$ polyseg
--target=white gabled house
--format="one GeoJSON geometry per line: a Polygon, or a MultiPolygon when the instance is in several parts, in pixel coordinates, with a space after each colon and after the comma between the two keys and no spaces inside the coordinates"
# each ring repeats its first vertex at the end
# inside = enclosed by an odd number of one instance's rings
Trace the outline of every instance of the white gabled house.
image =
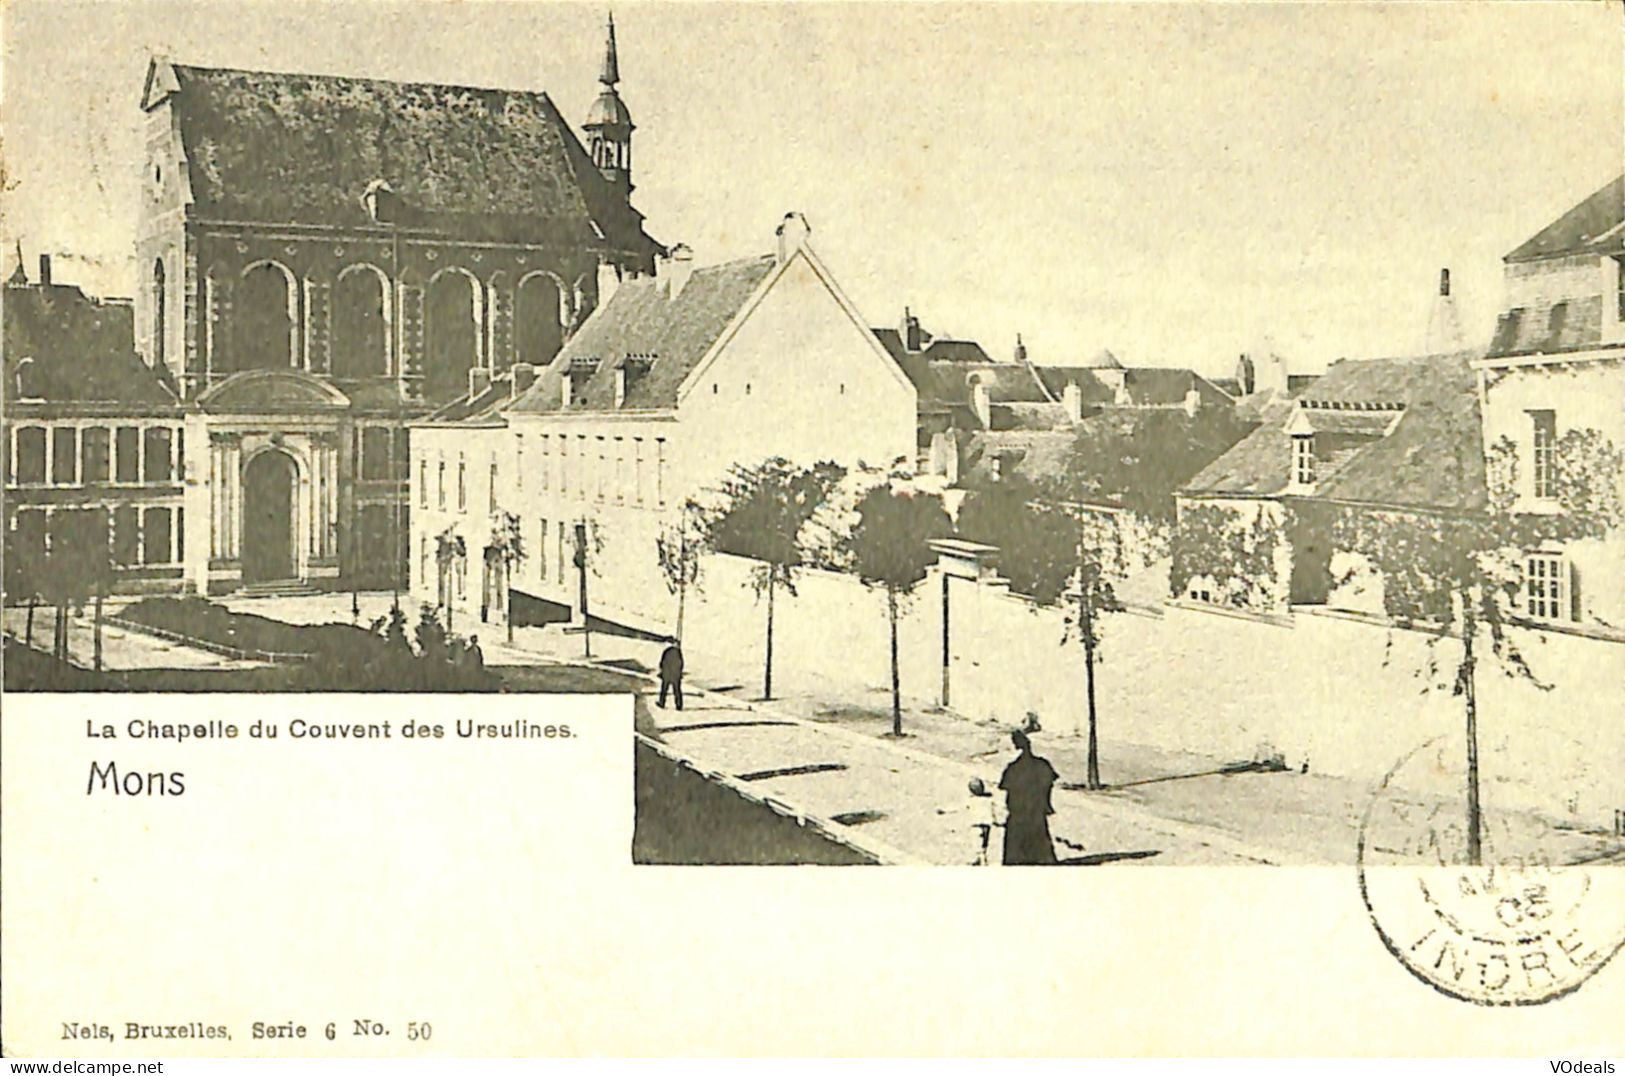
{"type": "Polygon", "coordinates": [[[690,499],[715,489],[732,466],[782,456],[805,464],[829,460],[851,467],[914,459],[916,390],[807,242],[808,226],[799,214],[788,214],[779,227],[775,253],[698,268],[681,245],[660,262],[656,275],[622,281],[544,369],[521,366],[489,383],[476,371],[469,395],[413,426],[412,590],[423,601],[456,601],[460,615],[504,617],[510,583],[518,622],[579,616],[582,579],[576,552],[584,546],[589,610],[595,616],[648,630],[669,631],[676,610],[659,568],[656,541],[690,499]],[[505,579],[503,566],[485,559],[495,525],[508,512],[518,517],[526,555],[505,579]],[[449,563],[439,555],[443,537],[461,540],[461,556],[449,563]]]}

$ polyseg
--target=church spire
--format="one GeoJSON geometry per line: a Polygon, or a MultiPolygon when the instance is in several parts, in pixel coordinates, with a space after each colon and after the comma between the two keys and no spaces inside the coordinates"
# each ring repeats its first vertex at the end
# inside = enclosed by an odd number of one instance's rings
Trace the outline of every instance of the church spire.
{"type": "Polygon", "coordinates": [[[588,149],[595,164],[608,180],[628,196],[631,191],[631,137],[634,127],[629,112],[619,96],[617,86],[620,76],[613,14],[608,17],[605,53],[599,77],[601,90],[583,126],[587,133],[588,149]]]}
{"type": "Polygon", "coordinates": [[[608,17],[606,50],[599,81],[612,90],[620,80],[613,14],[611,12],[608,17]]]}

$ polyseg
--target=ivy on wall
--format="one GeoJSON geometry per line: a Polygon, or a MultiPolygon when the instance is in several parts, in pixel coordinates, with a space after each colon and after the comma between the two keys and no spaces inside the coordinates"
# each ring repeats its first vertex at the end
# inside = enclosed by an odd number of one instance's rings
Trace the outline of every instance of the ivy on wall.
{"type": "Polygon", "coordinates": [[[1170,588],[1173,597],[1185,596],[1192,582],[1205,579],[1211,587],[1211,601],[1260,612],[1283,610],[1287,602],[1286,584],[1280,564],[1286,550],[1286,507],[1271,511],[1272,502],[1240,501],[1235,504],[1188,502],[1179,511],[1179,525],[1173,542],[1170,588]]]}

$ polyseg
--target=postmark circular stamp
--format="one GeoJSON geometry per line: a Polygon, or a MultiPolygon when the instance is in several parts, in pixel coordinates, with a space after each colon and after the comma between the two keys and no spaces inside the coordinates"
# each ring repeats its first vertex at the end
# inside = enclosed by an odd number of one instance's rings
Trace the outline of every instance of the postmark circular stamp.
{"type": "Polygon", "coordinates": [[[1531,812],[1483,812],[1479,866],[1469,862],[1465,794],[1457,801],[1415,791],[1450,768],[1447,741],[1442,737],[1412,751],[1387,774],[1368,806],[1359,830],[1357,859],[1360,890],[1369,918],[1384,947],[1411,975],[1446,996],[1485,1006],[1527,1006],[1547,1003],[1578,990],[1625,946],[1625,864],[1587,860],[1570,837],[1531,812]]]}

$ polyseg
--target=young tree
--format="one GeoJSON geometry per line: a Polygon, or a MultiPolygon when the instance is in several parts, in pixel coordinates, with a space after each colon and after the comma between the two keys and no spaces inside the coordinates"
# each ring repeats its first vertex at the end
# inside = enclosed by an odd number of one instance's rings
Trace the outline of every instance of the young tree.
{"type": "Polygon", "coordinates": [[[692,498],[683,504],[676,516],[657,538],[657,558],[667,590],[677,597],[677,607],[674,636],[680,642],[683,636],[687,592],[698,587],[702,556],[706,542],[705,523],[702,509],[692,498]]]}
{"type": "Polygon", "coordinates": [[[446,631],[452,629],[454,596],[452,585],[452,575],[457,562],[466,559],[466,544],[461,536],[456,534],[453,527],[449,527],[436,537],[436,562],[438,574],[438,591],[439,603],[446,611],[446,631]]]}
{"type": "Polygon", "coordinates": [[[1458,637],[1462,647],[1448,682],[1453,695],[1463,699],[1466,749],[1466,855],[1470,865],[1482,865],[1482,815],[1480,797],[1478,737],[1478,667],[1487,653],[1507,676],[1550,688],[1538,679],[1508,630],[1525,614],[1524,599],[1529,583],[1522,577],[1521,551],[1604,535],[1621,527],[1622,454],[1596,430],[1569,430],[1553,447],[1553,479],[1559,511],[1553,514],[1517,512],[1518,461],[1515,446],[1505,437],[1486,452],[1488,503],[1482,510],[1451,512],[1345,512],[1333,526],[1333,545],[1364,557],[1382,579],[1385,613],[1398,623],[1430,629],[1428,674],[1437,671],[1432,649],[1446,636],[1458,637]]]}
{"type": "Polygon", "coordinates": [[[581,627],[585,657],[591,658],[591,641],[588,575],[597,575],[599,558],[603,550],[603,528],[598,520],[584,516],[573,524],[572,563],[577,572],[578,584],[578,600],[582,621],[581,627]]]}
{"type": "Polygon", "coordinates": [[[887,484],[874,487],[857,503],[858,520],[849,539],[850,556],[856,572],[866,585],[885,590],[889,626],[890,666],[893,736],[902,737],[898,648],[898,613],[900,600],[910,596],[936,558],[928,543],[953,534],[953,527],[938,495],[903,492],[887,484]]]}
{"type": "Polygon", "coordinates": [[[494,555],[502,567],[503,585],[506,589],[507,629],[507,642],[512,643],[514,638],[513,595],[511,581],[517,567],[527,556],[523,540],[521,522],[516,514],[500,510],[493,523],[492,535],[487,547],[487,556],[494,555]]]}
{"type": "Polygon", "coordinates": [[[1040,606],[1062,608],[1066,631],[1061,645],[1075,637],[1083,651],[1088,739],[1086,783],[1091,790],[1100,788],[1096,678],[1103,616],[1122,609],[1111,580],[1123,572],[1123,559],[1113,519],[1086,506],[1026,498],[1033,490],[1018,484],[1011,488],[997,488],[973,494],[961,511],[960,533],[967,538],[999,547],[1001,572],[1010,580],[1012,589],[1033,599],[1040,606]]]}
{"type": "Polygon", "coordinates": [[[845,469],[830,461],[803,468],[779,456],[751,466],[735,465],[720,487],[721,506],[707,522],[707,544],[719,551],[756,560],[750,583],[759,598],[766,597],[766,643],[764,663],[764,699],[772,699],[774,604],[777,589],[782,587],[794,596],[794,580],[807,555],[800,531],[845,474],[845,469]]]}

